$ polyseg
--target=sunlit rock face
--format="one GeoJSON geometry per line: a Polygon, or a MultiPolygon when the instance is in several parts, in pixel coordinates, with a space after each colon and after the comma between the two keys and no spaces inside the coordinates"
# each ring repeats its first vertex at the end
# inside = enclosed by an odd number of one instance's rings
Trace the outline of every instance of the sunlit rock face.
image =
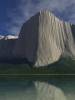
{"type": "Polygon", "coordinates": [[[60,20],[51,13],[48,11],[41,11],[34,16],[29,19],[23,26],[19,35],[19,39],[17,40],[14,51],[14,55],[17,57],[23,58],[27,58],[29,60],[27,61],[33,62],[33,63],[36,67],[43,66],[53,63],[59,60],[60,57],[66,56],[75,57],[75,49],[74,40],[72,32],[72,28],[71,27],[72,25],[66,22],[64,22],[60,20]]]}

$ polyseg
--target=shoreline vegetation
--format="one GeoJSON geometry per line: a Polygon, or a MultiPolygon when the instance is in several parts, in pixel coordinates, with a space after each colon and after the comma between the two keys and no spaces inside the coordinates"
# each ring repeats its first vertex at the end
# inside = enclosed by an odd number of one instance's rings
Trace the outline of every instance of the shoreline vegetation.
{"type": "Polygon", "coordinates": [[[57,78],[61,79],[65,78],[65,79],[69,77],[69,78],[72,77],[70,78],[75,78],[75,60],[73,60],[69,58],[62,58],[64,59],[60,59],[59,61],[49,65],[48,66],[40,67],[37,68],[27,63],[23,64],[15,64],[3,63],[5,64],[1,63],[0,64],[0,79],[4,78],[5,79],[9,79],[13,78],[11,79],[17,79],[15,78],[20,79],[35,79],[33,80],[38,79],[46,79],[57,78]]]}

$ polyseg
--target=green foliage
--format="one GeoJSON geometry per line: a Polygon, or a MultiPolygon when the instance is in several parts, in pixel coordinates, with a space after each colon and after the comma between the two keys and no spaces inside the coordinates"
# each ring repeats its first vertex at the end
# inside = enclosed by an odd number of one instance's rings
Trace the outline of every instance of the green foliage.
{"type": "Polygon", "coordinates": [[[0,74],[16,74],[17,76],[17,74],[21,75],[22,73],[22,75],[33,74],[42,74],[40,75],[45,74],[74,74],[75,72],[75,60],[73,60],[69,58],[62,58],[64,59],[60,59],[59,61],[47,66],[40,67],[36,68],[34,65],[33,67],[28,64],[0,64],[0,74]]]}

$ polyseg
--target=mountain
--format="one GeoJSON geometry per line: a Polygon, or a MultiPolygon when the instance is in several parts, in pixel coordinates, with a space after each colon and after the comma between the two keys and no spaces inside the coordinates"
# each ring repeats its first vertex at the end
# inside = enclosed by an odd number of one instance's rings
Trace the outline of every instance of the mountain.
{"type": "Polygon", "coordinates": [[[47,11],[40,11],[35,15],[31,17],[28,21],[24,23],[19,34],[19,36],[9,35],[4,36],[0,35],[0,62],[5,63],[3,62],[12,63],[25,63],[25,62],[30,64],[31,66],[32,64],[36,67],[45,66],[47,66],[56,62],[60,61],[60,59],[66,58],[70,57],[68,58],[74,59],[75,57],[75,25],[70,24],[72,23],[65,22],[59,19],[54,15],[51,12],[47,11]]]}
{"type": "Polygon", "coordinates": [[[75,37],[75,26],[67,22],[65,22],[59,19],[50,12],[48,11],[40,11],[40,12],[33,16],[25,23],[23,25],[20,32],[18,40],[17,40],[15,45],[14,48],[13,55],[14,53],[15,57],[21,58],[25,58],[30,62],[31,62],[37,67],[41,66],[45,66],[49,64],[51,64],[58,61],[61,58],[65,57],[69,57],[74,59],[75,57],[75,39],[74,41],[75,37]]]}
{"type": "Polygon", "coordinates": [[[14,58],[14,56],[12,52],[14,48],[15,43],[18,37],[13,35],[8,35],[6,36],[0,35],[0,63],[2,60],[4,64],[4,61],[8,61],[6,60],[14,58]]]}

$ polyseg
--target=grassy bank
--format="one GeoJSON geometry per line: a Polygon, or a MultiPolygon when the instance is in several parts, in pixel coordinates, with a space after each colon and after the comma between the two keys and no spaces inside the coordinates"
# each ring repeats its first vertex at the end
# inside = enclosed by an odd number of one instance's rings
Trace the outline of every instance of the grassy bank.
{"type": "Polygon", "coordinates": [[[4,63],[0,64],[0,75],[2,74],[6,74],[13,75],[11,74],[16,75],[25,75],[30,74],[28,75],[35,74],[33,75],[38,74],[42,75],[45,74],[75,74],[75,60],[73,60],[69,58],[65,58],[61,59],[57,62],[47,66],[41,67],[35,68],[37,67],[31,66],[28,64],[2,64],[4,63]]]}

